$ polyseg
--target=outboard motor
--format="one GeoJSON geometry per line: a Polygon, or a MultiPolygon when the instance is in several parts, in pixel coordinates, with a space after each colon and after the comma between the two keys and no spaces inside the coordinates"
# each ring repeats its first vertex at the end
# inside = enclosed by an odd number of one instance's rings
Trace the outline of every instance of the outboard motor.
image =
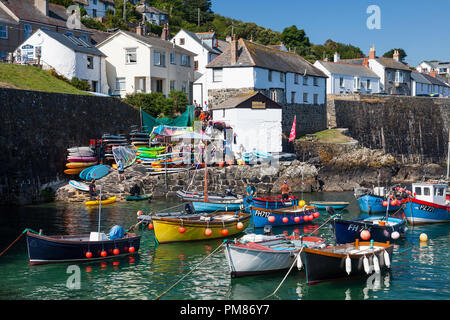
{"type": "Polygon", "coordinates": [[[265,225],[264,228],[264,235],[272,235],[272,226],[270,225],[265,225]]]}

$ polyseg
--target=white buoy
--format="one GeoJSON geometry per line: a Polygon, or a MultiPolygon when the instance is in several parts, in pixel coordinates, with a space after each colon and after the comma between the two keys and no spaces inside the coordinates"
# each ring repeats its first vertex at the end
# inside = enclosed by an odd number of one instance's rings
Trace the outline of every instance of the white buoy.
{"type": "Polygon", "coordinates": [[[346,271],[348,274],[349,276],[351,272],[351,260],[349,256],[347,254],[347,257],[345,261],[346,271]]]}
{"type": "Polygon", "coordinates": [[[376,255],[374,253],[373,260],[373,261],[375,273],[380,273],[380,268],[379,261],[376,255]]]}
{"type": "Polygon", "coordinates": [[[385,264],[389,269],[390,267],[390,258],[388,253],[385,249],[384,251],[384,260],[385,264]]]}
{"type": "Polygon", "coordinates": [[[364,256],[363,261],[364,269],[367,274],[371,273],[370,272],[369,260],[368,259],[366,256],[364,256]]]}
{"type": "Polygon", "coordinates": [[[301,260],[301,256],[299,254],[297,257],[297,266],[298,270],[301,270],[303,268],[303,264],[301,260]]]}
{"type": "Polygon", "coordinates": [[[397,240],[400,236],[399,232],[395,231],[391,234],[391,238],[395,240],[397,240]]]}

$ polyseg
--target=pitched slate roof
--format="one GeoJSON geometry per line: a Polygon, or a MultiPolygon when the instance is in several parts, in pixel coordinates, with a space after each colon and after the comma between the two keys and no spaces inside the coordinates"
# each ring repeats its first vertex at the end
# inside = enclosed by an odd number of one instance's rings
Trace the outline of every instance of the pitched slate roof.
{"type": "Polygon", "coordinates": [[[411,74],[411,79],[419,83],[431,84],[431,82],[425,77],[424,77],[422,73],[417,72],[413,71],[411,74]]]}
{"type": "Polygon", "coordinates": [[[171,49],[176,48],[178,52],[180,52],[187,55],[196,56],[196,54],[181,47],[177,45],[170,41],[162,40],[161,38],[141,35],[135,34],[137,33],[121,30],[119,30],[97,45],[97,47],[101,46],[104,43],[115,37],[117,35],[121,33],[129,36],[135,39],[151,46],[156,46],[168,49],[171,49]]]}
{"type": "MultiPolygon", "coordinates": [[[[47,16],[39,11],[34,5],[34,0],[0,0],[0,2],[10,10],[18,19],[58,26],[67,28],[66,23],[67,19],[69,15],[66,12],[66,7],[50,3],[48,8],[49,12],[47,16]]],[[[81,30],[88,30],[85,26],[81,24],[81,30]]]]}
{"type": "Polygon", "coordinates": [[[60,43],[65,46],[77,52],[100,56],[106,56],[93,45],[87,42],[80,41],[80,39],[73,36],[67,36],[61,33],[53,31],[40,29],[39,31],[47,35],[60,43]]]}
{"type": "Polygon", "coordinates": [[[149,6],[145,4],[141,4],[136,6],[136,10],[141,13],[145,13],[144,12],[148,13],[152,13],[163,14],[168,15],[168,13],[164,11],[154,7],[149,6]]]}
{"type": "Polygon", "coordinates": [[[379,58],[374,59],[378,62],[383,66],[386,68],[397,69],[403,70],[406,71],[411,71],[408,66],[403,63],[399,62],[392,58],[379,57],[379,58]]]}
{"type": "Polygon", "coordinates": [[[223,52],[214,48],[213,48],[206,43],[207,42],[202,41],[202,37],[203,39],[207,39],[211,38],[211,34],[209,33],[196,33],[183,29],[182,30],[186,33],[193,39],[205,48],[209,52],[214,53],[219,55],[223,52]]]}
{"type": "Polygon", "coordinates": [[[237,61],[234,65],[231,61],[231,44],[222,54],[212,61],[205,67],[209,68],[236,67],[258,67],[278,71],[295,73],[327,78],[327,76],[321,71],[296,53],[283,51],[272,48],[242,39],[239,39],[238,44],[237,57],[237,61]]]}
{"type": "Polygon", "coordinates": [[[223,109],[242,108],[251,108],[251,100],[260,101],[266,103],[266,108],[282,108],[282,106],[277,103],[258,91],[252,91],[240,94],[230,98],[222,103],[221,104],[212,106],[211,110],[223,109]]]}
{"type": "Polygon", "coordinates": [[[425,73],[420,74],[427,79],[430,82],[435,85],[444,86],[450,87],[449,86],[449,85],[442,81],[437,78],[425,73]]]}
{"type": "Polygon", "coordinates": [[[366,77],[379,78],[372,70],[367,67],[360,65],[344,63],[336,62],[318,61],[322,66],[332,74],[336,74],[354,76],[366,77]]]}

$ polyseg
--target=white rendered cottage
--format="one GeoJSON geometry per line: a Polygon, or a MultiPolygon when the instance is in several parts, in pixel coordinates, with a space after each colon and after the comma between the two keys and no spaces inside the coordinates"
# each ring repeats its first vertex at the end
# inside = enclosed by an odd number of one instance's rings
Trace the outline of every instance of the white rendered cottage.
{"type": "Polygon", "coordinates": [[[106,61],[107,65],[106,69],[108,81],[111,88],[112,94],[119,95],[123,97],[127,94],[138,92],[148,93],[155,92],[160,92],[167,96],[173,90],[182,91],[186,93],[190,102],[192,102],[192,85],[194,78],[194,74],[193,61],[195,54],[161,38],[146,36],[121,30],[112,35],[98,45],[97,48],[103,52],[107,57],[106,61]]]}
{"type": "Polygon", "coordinates": [[[85,80],[91,85],[92,91],[107,94],[109,89],[106,77],[106,68],[105,55],[94,46],[82,38],[78,38],[72,35],[68,35],[44,29],[39,29],[19,46],[15,51],[16,61],[20,63],[25,63],[29,60],[39,61],[44,69],[53,69],[59,74],[69,79],[75,77],[81,80],[85,80]]]}
{"type": "Polygon", "coordinates": [[[73,0],[74,3],[79,5],[84,8],[89,16],[93,18],[102,17],[106,16],[107,11],[109,10],[115,13],[115,1],[113,0],[73,0]]]}

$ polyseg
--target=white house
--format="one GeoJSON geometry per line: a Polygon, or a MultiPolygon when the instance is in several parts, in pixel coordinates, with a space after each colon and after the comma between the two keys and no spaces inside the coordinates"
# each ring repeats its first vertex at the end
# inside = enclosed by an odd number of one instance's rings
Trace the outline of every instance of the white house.
{"type": "Polygon", "coordinates": [[[144,19],[148,22],[152,24],[161,26],[169,23],[169,17],[168,13],[157,8],[149,6],[146,4],[141,4],[136,6],[136,10],[142,14],[144,19]]]}
{"type": "Polygon", "coordinates": [[[443,62],[434,60],[432,61],[422,61],[416,68],[417,71],[423,73],[427,73],[436,72],[441,76],[446,78],[450,78],[450,62],[443,62]]]}
{"type": "Polygon", "coordinates": [[[214,121],[224,121],[232,127],[236,137],[233,146],[234,152],[238,151],[241,144],[243,145],[246,151],[250,151],[254,150],[265,152],[282,152],[282,106],[281,106],[261,93],[254,91],[235,96],[218,105],[213,106],[211,109],[214,121]]]}
{"type": "Polygon", "coordinates": [[[206,80],[208,84],[208,97],[211,105],[220,103],[239,92],[252,91],[260,91],[273,100],[281,105],[294,104],[309,104],[322,105],[326,103],[326,75],[320,70],[295,53],[270,48],[244,39],[232,41],[227,50],[207,65],[206,80]]]}
{"type": "Polygon", "coordinates": [[[176,90],[185,92],[192,103],[192,84],[194,80],[194,69],[193,62],[195,54],[176,45],[169,41],[163,40],[157,37],[144,36],[136,33],[120,30],[115,33],[102,42],[97,45],[97,48],[107,56],[106,61],[106,70],[108,82],[110,86],[112,94],[120,95],[123,97],[127,94],[138,92],[150,93],[151,92],[160,92],[167,96],[172,90],[176,90]]]}
{"type": "Polygon", "coordinates": [[[106,77],[106,64],[105,60],[106,56],[94,46],[87,42],[82,38],[78,38],[72,35],[68,35],[44,29],[39,29],[19,46],[15,51],[16,61],[22,64],[28,60],[39,61],[45,70],[53,68],[57,73],[69,79],[76,77],[81,80],[85,80],[91,85],[92,91],[107,94],[109,89],[106,77]]]}
{"type": "Polygon", "coordinates": [[[437,78],[425,73],[421,73],[413,71],[411,74],[411,88],[412,96],[421,96],[440,95],[443,97],[448,97],[450,94],[450,86],[446,83],[437,78]]]}
{"type": "Polygon", "coordinates": [[[79,4],[79,6],[84,8],[89,16],[93,18],[100,17],[100,18],[105,16],[107,11],[110,10],[115,13],[115,4],[114,0],[73,0],[74,3],[79,4]]]}
{"type": "Polygon", "coordinates": [[[380,78],[371,70],[366,66],[340,62],[338,54],[335,54],[335,62],[321,61],[315,61],[314,66],[323,71],[328,76],[327,81],[327,94],[364,93],[362,94],[380,93],[380,78]]]}
{"type": "Polygon", "coordinates": [[[202,106],[208,97],[208,83],[205,75],[206,71],[206,67],[208,64],[222,53],[219,43],[219,39],[217,39],[214,32],[196,33],[181,29],[174,37],[172,40],[175,44],[188,50],[195,53],[197,55],[194,61],[195,79],[193,90],[193,99],[202,106]]]}

